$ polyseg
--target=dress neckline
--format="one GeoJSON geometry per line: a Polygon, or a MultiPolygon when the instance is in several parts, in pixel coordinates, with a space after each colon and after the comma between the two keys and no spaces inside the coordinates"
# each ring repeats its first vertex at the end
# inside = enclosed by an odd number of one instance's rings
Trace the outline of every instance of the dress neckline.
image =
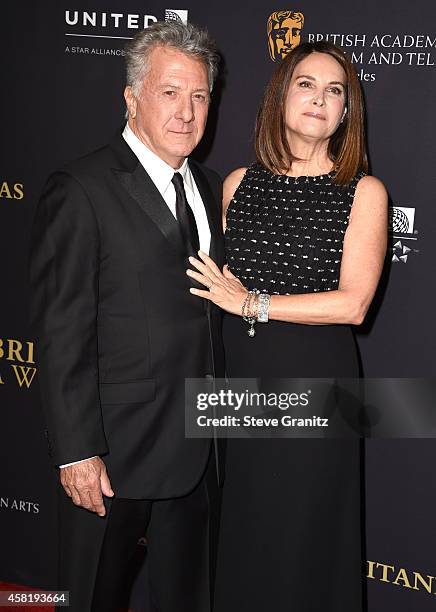
{"type": "Polygon", "coordinates": [[[291,179],[302,181],[303,180],[307,181],[314,180],[319,180],[323,179],[332,178],[336,172],[332,171],[331,172],[323,174],[317,175],[304,175],[294,176],[283,174],[277,174],[273,173],[274,176],[278,178],[291,179]]]}
{"type": "Polygon", "coordinates": [[[265,167],[261,164],[259,164],[261,168],[265,171],[270,173],[270,175],[277,179],[282,180],[288,183],[293,180],[293,182],[297,184],[301,182],[306,182],[306,183],[325,180],[329,180],[333,179],[336,174],[335,169],[327,173],[316,175],[304,175],[294,176],[282,174],[275,173],[265,167]]]}

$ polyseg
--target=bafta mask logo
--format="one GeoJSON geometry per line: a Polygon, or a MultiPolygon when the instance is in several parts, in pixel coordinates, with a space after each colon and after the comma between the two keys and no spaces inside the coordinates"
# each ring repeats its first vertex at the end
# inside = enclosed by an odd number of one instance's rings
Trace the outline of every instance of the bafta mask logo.
{"type": "Polygon", "coordinates": [[[271,59],[275,61],[284,59],[289,52],[294,48],[299,45],[301,33],[304,25],[304,16],[301,12],[295,11],[276,11],[269,16],[267,24],[268,42],[269,51],[271,59]]]}

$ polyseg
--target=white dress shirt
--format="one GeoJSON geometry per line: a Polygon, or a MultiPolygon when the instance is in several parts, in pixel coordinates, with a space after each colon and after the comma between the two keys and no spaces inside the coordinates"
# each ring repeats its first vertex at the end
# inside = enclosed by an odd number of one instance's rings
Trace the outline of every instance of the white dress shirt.
{"type": "MultiPolygon", "coordinates": [[[[186,159],[178,170],[174,169],[155,154],[137,137],[126,122],[122,135],[126,142],[135,154],[155,185],[172,213],[176,219],[176,194],[172,179],[175,172],[179,172],[182,176],[187,200],[193,212],[197,227],[199,237],[200,249],[209,255],[211,235],[206,210],[186,159]]],[[[58,466],[62,468],[90,459],[88,458],[58,466]]]]}

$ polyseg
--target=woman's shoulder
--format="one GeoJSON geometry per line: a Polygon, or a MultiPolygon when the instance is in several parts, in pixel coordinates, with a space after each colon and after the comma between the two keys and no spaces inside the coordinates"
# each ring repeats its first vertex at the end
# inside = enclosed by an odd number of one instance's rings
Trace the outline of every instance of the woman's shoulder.
{"type": "Polygon", "coordinates": [[[225,179],[223,185],[223,207],[226,209],[232,198],[239,186],[248,169],[247,167],[241,167],[232,171],[225,179]]]}
{"type": "Polygon", "coordinates": [[[378,198],[387,196],[387,191],[383,183],[380,179],[375,176],[364,173],[360,173],[356,178],[356,190],[355,194],[356,198],[367,198],[378,197],[378,198]]]}
{"type": "Polygon", "coordinates": [[[246,167],[240,167],[230,172],[224,180],[224,192],[228,191],[232,191],[232,196],[241,182],[248,168],[246,167]]]}
{"type": "Polygon", "coordinates": [[[381,215],[384,217],[387,215],[388,197],[387,191],[382,181],[378,177],[366,174],[359,177],[357,182],[352,205],[351,217],[359,217],[363,219],[369,219],[381,215]]]}

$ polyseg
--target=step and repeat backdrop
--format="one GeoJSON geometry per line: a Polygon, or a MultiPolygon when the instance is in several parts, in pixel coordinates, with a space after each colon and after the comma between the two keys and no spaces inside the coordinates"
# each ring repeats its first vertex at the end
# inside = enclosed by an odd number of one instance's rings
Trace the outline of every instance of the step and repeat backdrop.
{"type": "MultiPolygon", "coordinates": [[[[365,94],[371,171],[388,186],[391,209],[390,245],[383,278],[372,309],[358,336],[365,375],[376,377],[432,377],[435,373],[436,340],[434,250],[436,235],[436,158],[434,146],[434,101],[436,94],[436,5],[425,0],[386,2],[375,0],[323,2],[319,0],[234,2],[227,0],[213,3],[191,0],[176,5],[154,0],[114,0],[24,2],[17,0],[2,8],[2,132],[0,176],[0,296],[0,580],[42,588],[53,588],[56,553],[53,495],[56,472],[49,463],[38,395],[38,351],[28,327],[27,253],[29,232],[36,203],[48,173],[65,162],[107,143],[124,121],[124,43],[138,31],[158,20],[183,20],[205,26],[217,42],[223,57],[221,76],[214,93],[207,133],[195,155],[222,175],[253,160],[253,126],[258,104],[275,65],[300,41],[330,40],[351,54],[365,94]]],[[[389,439],[366,442],[367,583],[369,611],[424,612],[436,606],[436,488],[435,484],[436,440],[389,439]]],[[[141,601],[141,585],[137,582],[135,599],[141,601]]]]}

